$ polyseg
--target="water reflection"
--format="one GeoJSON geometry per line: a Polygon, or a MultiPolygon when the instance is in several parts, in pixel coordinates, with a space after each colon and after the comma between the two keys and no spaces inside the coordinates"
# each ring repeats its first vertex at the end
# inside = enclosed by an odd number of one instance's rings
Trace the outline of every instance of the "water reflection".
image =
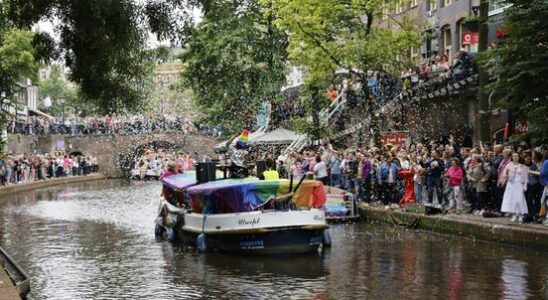
{"type": "Polygon", "coordinates": [[[153,233],[153,223],[159,186],[154,183],[142,183],[130,184],[117,181],[99,181],[67,187],[58,187],[18,194],[1,205],[0,241],[28,271],[34,281],[29,299],[182,299],[199,298],[214,299],[223,298],[254,299],[261,298],[284,299],[378,299],[383,298],[428,299],[544,299],[548,293],[548,265],[545,258],[547,254],[495,244],[475,242],[470,240],[371,224],[337,225],[332,227],[333,248],[321,254],[291,257],[261,257],[226,255],[218,253],[198,254],[192,249],[155,241],[153,233]]]}
{"type": "Polygon", "coordinates": [[[514,299],[518,300],[523,299],[527,299],[527,263],[523,261],[513,260],[515,259],[504,259],[502,263],[502,273],[501,277],[503,284],[504,289],[503,292],[504,299],[514,299]]]}

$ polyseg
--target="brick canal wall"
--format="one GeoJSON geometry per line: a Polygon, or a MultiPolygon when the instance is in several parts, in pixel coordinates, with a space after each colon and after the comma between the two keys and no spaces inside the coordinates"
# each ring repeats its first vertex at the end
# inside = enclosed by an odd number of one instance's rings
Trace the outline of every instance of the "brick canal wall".
{"type": "Polygon", "coordinates": [[[187,135],[179,133],[166,133],[162,134],[127,134],[83,135],[76,136],[66,135],[47,135],[43,136],[21,135],[9,135],[6,147],[6,152],[17,153],[50,153],[55,151],[80,152],[84,155],[91,155],[97,157],[100,168],[100,172],[109,177],[116,177],[121,175],[119,164],[120,156],[130,153],[138,147],[154,143],[161,142],[170,144],[174,149],[192,153],[196,152],[200,154],[212,154],[217,141],[210,137],[202,135],[187,135]]]}
{"type": "Polygon", "coordinates": [[[412,224],[415,228],[476,239],[486,241],[502,243],[525,247],[533,248],[544,251],[548,250],[548,227],[540,224],[519,224],[510,222],[510,218],[485,218],[480,216],[468,215],[426,215],[417,213],[394,210],[385,210],[384,208],[361,205],[359,209],[361,217],[368,220],[384,222],[395,224],[405,225],[412,224]]]}

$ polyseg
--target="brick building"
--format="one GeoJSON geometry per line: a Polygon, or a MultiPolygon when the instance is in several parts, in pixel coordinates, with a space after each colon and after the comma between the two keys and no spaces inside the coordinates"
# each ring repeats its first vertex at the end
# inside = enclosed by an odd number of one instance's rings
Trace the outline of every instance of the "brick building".
{"type": "MultiPolygon", "coordinates": [[[[396,19],[406,17],[415,19],[422,33],[422,42],[419,49],[410,49],[411,56],[415,58],[418,65],[425,62],[433,61],[435,57],[445,54],[451,64],[456,53],[463,49],[473,55],[477,52],[479,32],[478,20],[480,0],[414,0],[412,1],[401,1],[394,6],[385,8],[385,13],[396,19]]],[[[406,116],[402,127],[409,130],[411,136],[415,138],[424,137],[446,137],[450,134],[456,135],[468,141],[477,140],[478,117],[477,78],[472,81],[466,82],[467,88],[453,91],[445,87],[421,97],[414,96],[403,100],[414,107],[405,112],[406,116]]],[[[496,33],[502,24],[502,12],[508,7],[501,1],[491,0],[489,10],[489,28],[488,43],[497,42],[496,33]]],[[[500,140],[503,129],[508,120],[508,112],[499,110],[493,105],[490,109],[492,133],[500,140]]],[[[387,23],[390,18],[384,18],[387,23]]],[[[494,96],[493,103],[497,100],[494,96]]]]}

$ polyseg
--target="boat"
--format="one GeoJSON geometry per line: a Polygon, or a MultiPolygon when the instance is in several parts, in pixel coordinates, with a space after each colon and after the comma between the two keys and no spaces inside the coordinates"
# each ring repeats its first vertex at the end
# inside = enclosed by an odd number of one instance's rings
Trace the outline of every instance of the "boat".
{"type": "Polygon", "coordinates": [[[313,180],[302,180],[295,184],[290,180],[276,180],[268,181],[250,178],[244,179],[225,179],[198,184],[196,179],[188,175],[176,175],[161,179],[164,184],[164,196],[160,201],[156,230],[156,235],[160,237],[166,235],[170,241],[179,241],[185,244],[197,247],[199,251],[216,251],[232,253],[257,254],[294,254],[318,251],[321,244],[325,247],[331,246],[324,208],[326,197],[324,188],[321,182],[313,180]]]}
{"type": "Polygon", "coordinates": [[[360,218],[357,205],[356,200],[353,194],[342,189],[334,187],[329,186],[325,186],[326,200],[325,208],[326,214],[326,219],[329,223],[333,223],[354,221],[360,218]]]}

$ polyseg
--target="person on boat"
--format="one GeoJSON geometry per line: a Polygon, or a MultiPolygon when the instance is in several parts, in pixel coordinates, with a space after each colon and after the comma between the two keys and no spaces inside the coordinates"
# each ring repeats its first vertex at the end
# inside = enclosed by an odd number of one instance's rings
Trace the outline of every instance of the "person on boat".
{"type": "Polygon", "coordinates": [[[177,172],[177,167],[176,163],[172,162],[170,162],[167,164],[167,168],[166,171],[162,174],[160,179],[171,176],[175,175],[179,172],[177,172]]]}
{"type": "MultiPolygon", "coordinates": [[[[164,184],[162,186],[162,191],[161,196],[169,202],[170,204],[177,205],[177,203],[176,199],[174,199],[172,191],[164,184]]],[[[170,161],[167,165],[167,170],[161,175],[160,179],[167,177],[172,176],[177,174],[177,167],[176,163],[170,161]]]]}
{"type": "Polygon", "coordinates": [[[329,180],[326,162],[322,161],[321,156],[317,155],[315,159],[316,163],[313,170],[316,180],[321,181],[324,185],[328,185],[329,184],[329,180]]]}
{"type": "Polygon", "coordinates": [[[275,164],[272,158],[267,158],[265,162],[267,170],[262,173],[262,175],[264,178],[264,180],[278,180],[279,178],[279,174],[277,170],[276,172],[275,165],[275,164]]]}
{"type": "Polygon", "coordinates": [[[244,129],[235,145],[232,145],[232,141],[239,136],[236,135],[228,141],[227,140],[226,147],[229,148],[227,153],[230,159],[230,174],[231,178],[245,178],[249,176],[248,164],[249,154],[247,150],[247,143],[249,136],[249,131],[246,129],[244,129]]]}

